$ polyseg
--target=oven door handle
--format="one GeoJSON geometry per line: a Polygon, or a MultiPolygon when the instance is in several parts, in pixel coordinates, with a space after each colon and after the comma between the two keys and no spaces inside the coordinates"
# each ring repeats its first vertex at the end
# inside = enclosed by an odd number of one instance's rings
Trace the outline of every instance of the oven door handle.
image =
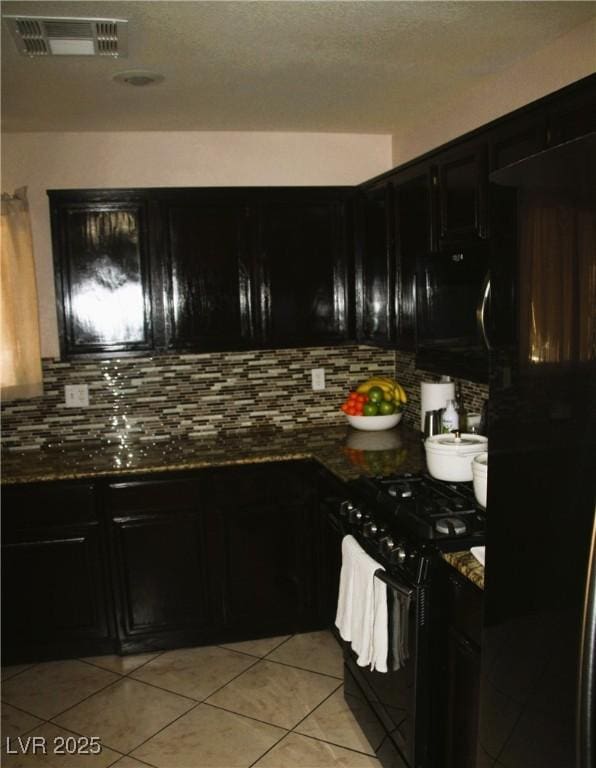
{"type": "Polygon", "coordinates": [[[403,596],[407,598],[411,598],[414,592],[414,590],[397,581],[386,575],[386,571],[378,570],[374,573],[375,577],[384,582],[393,589],[400,593],[403,596]]]}

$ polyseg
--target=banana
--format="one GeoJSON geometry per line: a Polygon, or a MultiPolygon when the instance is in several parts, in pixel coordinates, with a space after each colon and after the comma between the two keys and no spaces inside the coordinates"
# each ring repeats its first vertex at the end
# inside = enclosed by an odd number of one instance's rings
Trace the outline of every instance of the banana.
{"type": "Polygon", "coordinates": [[[384,393],[391,394],[393,393],[394,389],[393,385],[386,380],[379,377],[375,378],[372,378],[364,382],[357,387],[357,392],[361,394],[367,394],[370,389],[374,387],[380,387],[384,393]]]}
{"type": "Polygon", "coordinates": [[[357,387],[357,392],[361,394],[367,394],[372,387],[380,387],[383,391],[386,398],[406,404],[408,399],[404,388],[396,381],[387,377],[382,377],[378,376],[367,380],[357,387]]]}
{"type": "Polygon", "coordinates": [[[406,404],[408,401],[407,395],[403,387],[397,382],[396,383],[395,382],[396,386],[395,385],[396,392],[399,396],[399,399],[402,404],[406,404]]]}

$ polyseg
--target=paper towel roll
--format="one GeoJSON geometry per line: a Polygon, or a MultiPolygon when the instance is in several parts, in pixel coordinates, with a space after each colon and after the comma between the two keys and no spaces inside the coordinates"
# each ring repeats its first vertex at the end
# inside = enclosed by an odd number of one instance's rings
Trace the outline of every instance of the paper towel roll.
{"type": "Polygon", "coordinates": [[[447,400],[455,398],[455,386],[454,382],[427,382],[423,381],[421,384],[421,413],[420,428],[422,432],[424,428],[424,419],[426,411],[440,409],[445,407],[447,400]]]}

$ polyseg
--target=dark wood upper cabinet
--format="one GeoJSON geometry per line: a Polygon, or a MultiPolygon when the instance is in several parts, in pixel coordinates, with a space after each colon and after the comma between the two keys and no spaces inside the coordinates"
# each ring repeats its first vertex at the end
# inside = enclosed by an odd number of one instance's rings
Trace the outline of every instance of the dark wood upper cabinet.
{"type": "Polygon", "coordinates": [[[391,345],[395,342],[396,327],[394,222],[393,217],[393,192],[390,182],[384,181],[374,186],[363,190],[357,200],[356,225],[356,258],[355,269],[356,291],[357,340],[362,343],[383,346],[391,345]]]}
{"type": "Polygon", "coordinates": [[[258,203],[258,268],[260,339],[262,345],[269,347],[320,345],[344,342],[349,336],[348,280],[349,268],[348,195],[336,190],[286,190],[280,193],[268,195],[258,203]]]}
{"type": "Polygon", "coordinates": [[[250,210],[248,202],[191,191],[187,193],[182,192],[160,202],[160,221],[162,225],[164,286],[166,298],[166,347],[173,349],[217,350],[247,348],[253,340],[253,326],[251,228],[250,210]]]}
{"type": "Polygon", "coordinates": [[[151,350],[153,345],[152,294],[150,272],[146,200],[110,192],[98,195],[77,192],[71,195],[50,192],[60,337],[63,356],[93,353],[110,354],[151,350]]]}
{"type": "Polygon", "coordinates": [[[436,226],[434,214],[430,172],[427,165],[411,167],[407,172],[397,175],[393,181],[397,263],[396,267],[397,281],[397,324],[396,345],[398,349],[409,351],[416,349],[416,298],[417,290],[416,279],[417,263],[436,247],[436,226]]]}
{"type": "Polygon", "coordinates": [[[547,110],[548,116],[548,132],[547,139],[549,148],[596,131],[596,74],[588,77],[571,86],[557,98],[548,104],[547,110]]]}
{"type": "Polygon", "coordinates": [[[350,188],[180,189],[50,191],[62,357],[140,353],[156,349],[206,351],[317,345],[345,342],[351,338],[349,284],[352,266],[350,188]]]}
{"type": "Polygon", "coordinates": [[[525,111],[499,122],[489,133],[489,161],[490,171],[497,170],[543,150],[546,146],[547,136],[547,119],[544,110],[535,109],[525,111]]]}
{"type": "Polygon", "coordinates": [[[483,239],[488,237],[488,175],[486,142],[471,140],[439,154],[435,159],[436,169],[433,173],[433,186],[438,185],[439,225],[440,244],[483,239]]]}

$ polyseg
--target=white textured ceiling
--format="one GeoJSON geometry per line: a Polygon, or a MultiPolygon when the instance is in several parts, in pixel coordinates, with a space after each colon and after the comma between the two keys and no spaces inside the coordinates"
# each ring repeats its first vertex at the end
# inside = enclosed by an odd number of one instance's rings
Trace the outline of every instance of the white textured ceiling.
{"type": "Polygon", "coordinates": [[[118,60],[87,57],[26,58],[18,54],[6,25],[2,25],[2,118],[4,131],[213,130],[324,131],[366,133],[392,133],[398,125],[428,114],[434,102],[465,90],[485,76],[505,69],[596,14],[596,2],[413,2],[364,0],[360,2],[169,2],[165,1],[109,2],[30,2],[3,0],[2,14],[115,17],[129,19],[129,56],[118,60]],[[135,88],[114,83],[111,78],[120,71],[139,68],[158,71],[166,78],[161,85],[135,88]]]}

